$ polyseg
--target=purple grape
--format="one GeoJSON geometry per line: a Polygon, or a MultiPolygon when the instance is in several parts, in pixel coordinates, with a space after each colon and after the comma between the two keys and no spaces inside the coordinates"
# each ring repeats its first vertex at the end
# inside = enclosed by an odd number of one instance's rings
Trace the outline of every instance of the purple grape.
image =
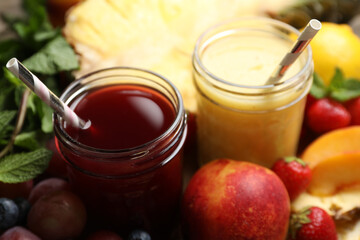
{"type": "Polygon", "coordinates": [[[86,217],[87,217],[85,208],[81,200],[74,194],[69,191],[57,191],[50,193],[43,196],[37,200],[30,210],[27,221],[29,229],[43,239],[50,240],[54,240],[73,239],[77,237],[81,234],[86,222],[86,217]]]}
{"type": "Polygon", "coordinates": [[[18,220],[19,212],[18,206],[16,204],[13,200],[6,198],[0,198],[0,229],[2,229],[4,230],[14,226],[18,220]]]}
{"type": "Polygon", "coordinates": [[[19,226],[14,226],[16,227],[11,228],[6,231],[0,236],[0,240],[41,240],[40,238],[28,230],[24,228],[19,226]]]}

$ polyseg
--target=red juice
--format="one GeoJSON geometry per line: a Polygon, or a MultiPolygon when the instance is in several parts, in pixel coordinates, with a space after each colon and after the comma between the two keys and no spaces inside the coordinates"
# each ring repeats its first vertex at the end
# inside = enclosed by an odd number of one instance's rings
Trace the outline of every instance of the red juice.
{"type": "Polygon", "coordinates": [[[170,102],[162,95],[158,92],[154,90],[140,86],[132,85],[116,85],[89,92],[80,97],[75,104],[74,110],[80,118],[90,120],[92,127],[86,130],[81,130],[68,126],[66,130],[70,136],[81,143],[91,147],[103,149],[123,149],[132,148],[146,143],[158,137],[168,129],[174,121],[176,114],[170,102]]]}
{"type": "MultiPolygon", "coordinates": [[[[179,209],[182,190],[182,150],[186,132],[185,115],[180,94],[172,85],[162,79],[158,80],[159,76],[145,72],[148,76],[144,77],[135,76],[141,80],[141,84],[132,84],[127,82],[122,84],[112,82],[103,84],[99,87],[93,87],[79,93],[76,91],[81,82],[75,83],[62,95],[63,101],[70,99],[67,104],[83,119],[91,121],[91,128],[84,130],[76,129],[63,123],[59,116],[54,115],[54,129],[57,141],[57,146],[68,166],[68,177],[72,188],[82,199],[87,206],[89,223],[95,227],[115,230],[124,236],[134,229],[143,229],[149,232],[154,239],[168,239],[171,232],[178,222],[179,209]],[[156,84],[162,87],[153,87],[155,80],[160,82],[156,84]]],[[[129,69],[111,69],[103,72],[125,71],[129,69]]],[[[95,78],[92,82],[104,82],[102,78],[95,78]]],[[[84,89],[84,84],[79,87],[84,89]]],[[[134,69],[137,74],[139,70],[134,69]]]]}

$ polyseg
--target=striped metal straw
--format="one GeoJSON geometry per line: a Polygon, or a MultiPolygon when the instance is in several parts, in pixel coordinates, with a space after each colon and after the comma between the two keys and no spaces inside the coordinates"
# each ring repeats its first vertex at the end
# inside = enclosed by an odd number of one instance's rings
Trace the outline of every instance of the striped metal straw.
{"type": "Polygon", "coordinates": [[[19,61],[14,57],[7,62],[6,67],[28,87],[43,101],[48,105],[64,119],[68,123],[75,127],[84,129],[89,128],[91,124],[89,120],[86,122],[77,116],[74,111],[65,104],[44,85],[36,76],[32,73],[19,61]]]}
{"type": "Polygon", "coordinates": [[[299,36],[293,47],[290,52],[286,54],[269,79],[267,80],[266,85],[271,84],[275,84],[283,77],[285,73],[288,69],[305,49],[313,38],[321,28],[321,22],[315,19],[312,19],[305,28],[299,36]]]}

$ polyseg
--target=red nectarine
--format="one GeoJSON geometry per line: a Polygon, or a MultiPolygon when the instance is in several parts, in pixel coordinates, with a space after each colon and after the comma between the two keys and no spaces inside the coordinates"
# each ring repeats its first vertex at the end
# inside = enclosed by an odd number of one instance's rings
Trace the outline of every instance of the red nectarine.
{"type": "Polygon", "coordinates": [[[287,233],[290,210],[290,203],[287,191],[284,185],[278,177],[270,170],[266,168],[252,163],[237,161],[226,159],[220,159],[211,162],[205,165],[197,171],[190,181],[186,189],[182,203],[184,233],[188,235],[189,239],[197,239],[218,240],[223,239],[281,240],[285,239],[287,233]]]}

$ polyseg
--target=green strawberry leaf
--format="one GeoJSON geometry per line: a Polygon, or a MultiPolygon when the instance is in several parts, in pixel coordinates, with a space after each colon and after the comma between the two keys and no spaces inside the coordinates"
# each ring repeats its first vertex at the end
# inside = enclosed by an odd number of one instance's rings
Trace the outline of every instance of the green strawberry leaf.
{"type": "Polygon", "coordinates": [[[311,212],[310,207],[306,207],[304,208],[298,212],[296,212],[292,213],[290,217],[289,228],[289,233],[291,237],[291,239],[295,239],[297,231],[302,227],[302,225],[306,224],[311,222],[311,220],[308,216],[311,212]]]}
{"type": "Polygon", "coordinates": [[[17,183],[27,181],[35,177],[43,172],[47,167],[50,160],[52,156],[52,152],[45,148],[41,148],[31,152],[14,154],[6,156],[0,160],[0,181],[7,183],[17,183]]]}
{"type": "Polygon", "coordinates": [[[289,157],[285,157],[284,160],[286,163],[289,163],[294,161],[298,163],[304,167],[306,167],[307,164],[301,159],[297,157],[291,156],[289,157]]]}

